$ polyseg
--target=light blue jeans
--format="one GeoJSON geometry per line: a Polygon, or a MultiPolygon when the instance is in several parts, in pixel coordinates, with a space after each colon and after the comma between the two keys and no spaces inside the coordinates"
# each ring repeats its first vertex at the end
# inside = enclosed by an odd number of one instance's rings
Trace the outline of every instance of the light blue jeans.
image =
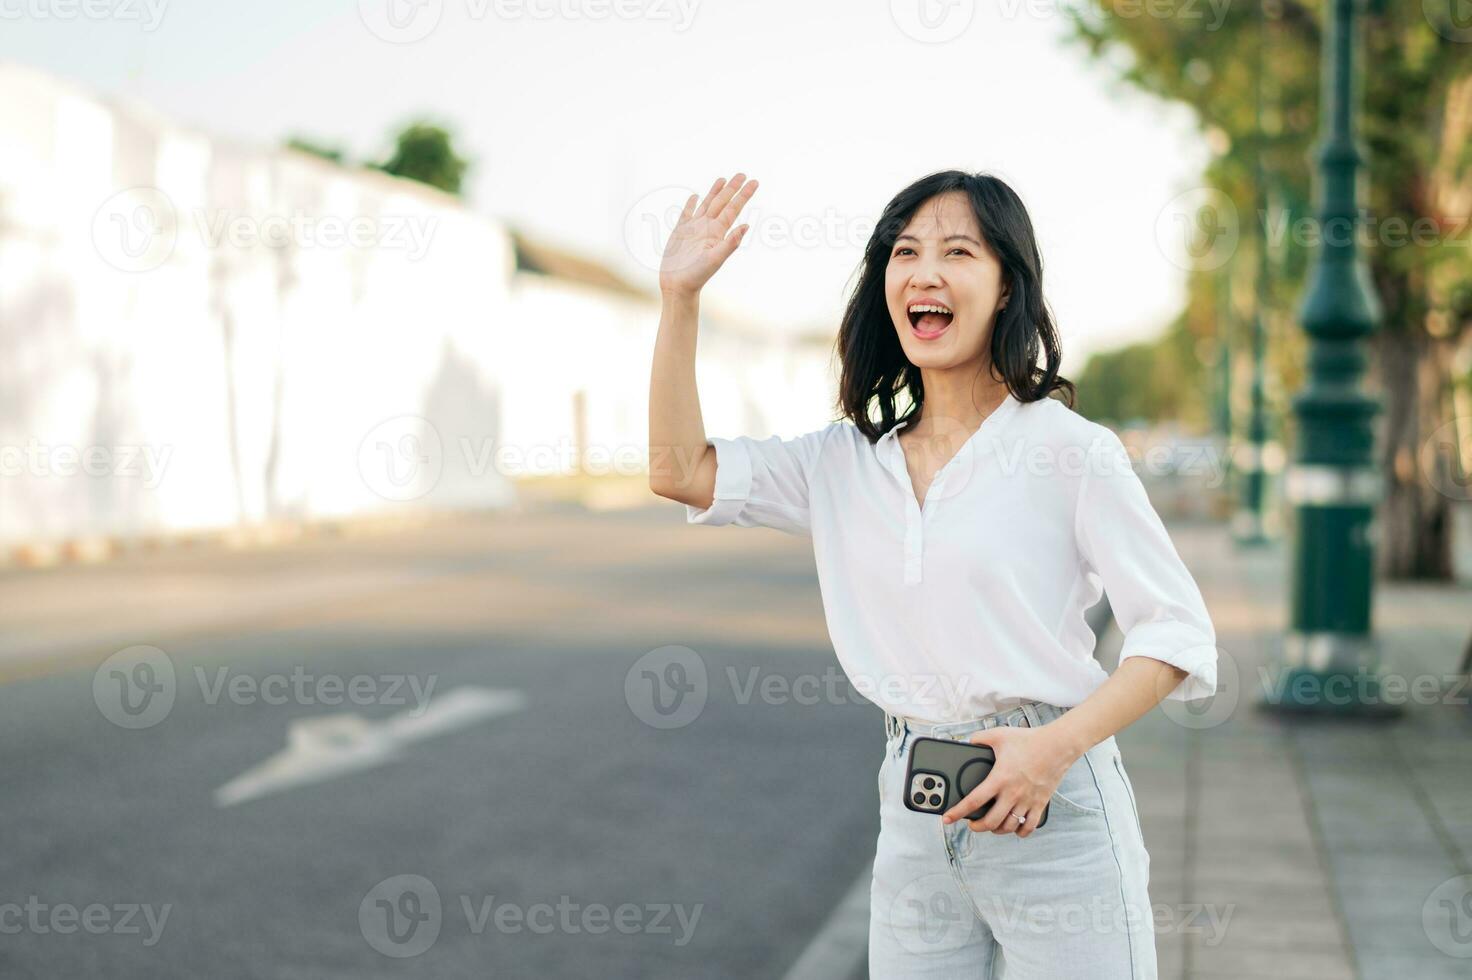
{"type": "Polygon", "coordinates": [[[933,726],[886,715],[887,744],[878,779],[882,815],[871,888],[869,947],[870,976],[878,980],[919,978],[1037,980],[1087,976],[1091,980],[1157,980],[1157,963],[1148,886],[1149,859],[1143,839],[1133,790],[1113,735],[1092,747],[1069,768],[1051,799],[1047,823],[1026,838],[973,831],[964,820],[944,827],[938,815],[912,812],[900,798],[911,740],[918,735],[964,741],[971,732],[1001,724],[1040,727],[1069,709],[1031,700],[1015,706],[975,720],[933,726]]]}

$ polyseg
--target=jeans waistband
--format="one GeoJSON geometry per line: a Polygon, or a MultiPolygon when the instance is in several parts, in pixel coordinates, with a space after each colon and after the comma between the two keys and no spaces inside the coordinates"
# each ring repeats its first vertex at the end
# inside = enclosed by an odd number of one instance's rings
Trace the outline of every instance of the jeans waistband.
{"type": "Polygon", "coordinates": [[[1059,717],[1071,708],[1034,700],[1016,699],[1019,703],[978,718],[944,723],[933,723],[885,713],[886,737],[893,739],[907,732],[922,736],[952,739],[961,738],[973,732],[1003,725],[1027,727],[1039,727],[1059,717]]]}

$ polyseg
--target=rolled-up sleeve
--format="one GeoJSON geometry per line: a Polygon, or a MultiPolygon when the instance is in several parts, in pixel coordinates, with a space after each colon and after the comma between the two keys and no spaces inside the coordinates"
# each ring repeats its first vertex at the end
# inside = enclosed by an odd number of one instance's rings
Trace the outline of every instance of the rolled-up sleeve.
{"type": "Polygon", "coordinates": [[[809,485],[826,435],[836,422],[826,427],[786,440],[775,435],[761,440],[746,436],[708,439],[716,454],[717,466],[713,501],[708,509],[686,504],[687,523],[717,526],[731,524],[743,527],[763,526],[798,535],[810,534],[809,485]]]}
{"type": "Polygon", "coordinates": [[[1075,529],[1079,550],[1089,568],[1100,576],[1115,619],[1125,636],[1118,662],[1133,656],[1151,657],[1185,670],[1188,674],[1165,698],[1187,702],[1216,694],[1218,657],[1215,631],[1200,589],[1178,553],[1131,463],[1127,450],[1112,431],[1105,429],[1091,450],[1080,483],[1075,529]]]}

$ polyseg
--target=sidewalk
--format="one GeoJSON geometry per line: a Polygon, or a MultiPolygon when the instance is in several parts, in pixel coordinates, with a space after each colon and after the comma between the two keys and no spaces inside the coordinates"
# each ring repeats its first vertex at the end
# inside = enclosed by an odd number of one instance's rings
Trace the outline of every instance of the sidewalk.
{"type": "MultiPolygon", "coordinates": [[[[1158,708],[1118,736],[1136,789],[1148,848],[1162,978],[1322,980],[1410,977],[1425,980],[1472,976],[1472,876],[1472,840],[1472,690],[1452,678],[1472,626],[1472,589],[1462,586],[1377,584],[1374,622],[1388,672],[1402,676],[1414,692],[1416,678],[1433,678],[1442,695],[1408,698],[1404,716],[1388,723],[1286,718],[1257,710],[1286,624],[1288,596],[1287,542],[1238,551],[1220,524],[1172,524],[1172,537],[1208,600],[1222,653],[1218,694],[1208,711],[1158,708]]],[[[1122,636],[1112,625],[1101,645],[1101,661],[1112,670],[1122,636]]]]}

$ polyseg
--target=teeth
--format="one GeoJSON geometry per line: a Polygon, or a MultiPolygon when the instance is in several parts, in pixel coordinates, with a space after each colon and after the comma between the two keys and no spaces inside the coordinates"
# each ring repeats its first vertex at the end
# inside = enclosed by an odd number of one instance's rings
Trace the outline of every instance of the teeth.
{"type": "Polygon", "coordinates": [[[943,306],[932,304],[917,304],[909,307],[909,313],[935,313],[953,315],[952,311],[948,308],[943,306]]]}

